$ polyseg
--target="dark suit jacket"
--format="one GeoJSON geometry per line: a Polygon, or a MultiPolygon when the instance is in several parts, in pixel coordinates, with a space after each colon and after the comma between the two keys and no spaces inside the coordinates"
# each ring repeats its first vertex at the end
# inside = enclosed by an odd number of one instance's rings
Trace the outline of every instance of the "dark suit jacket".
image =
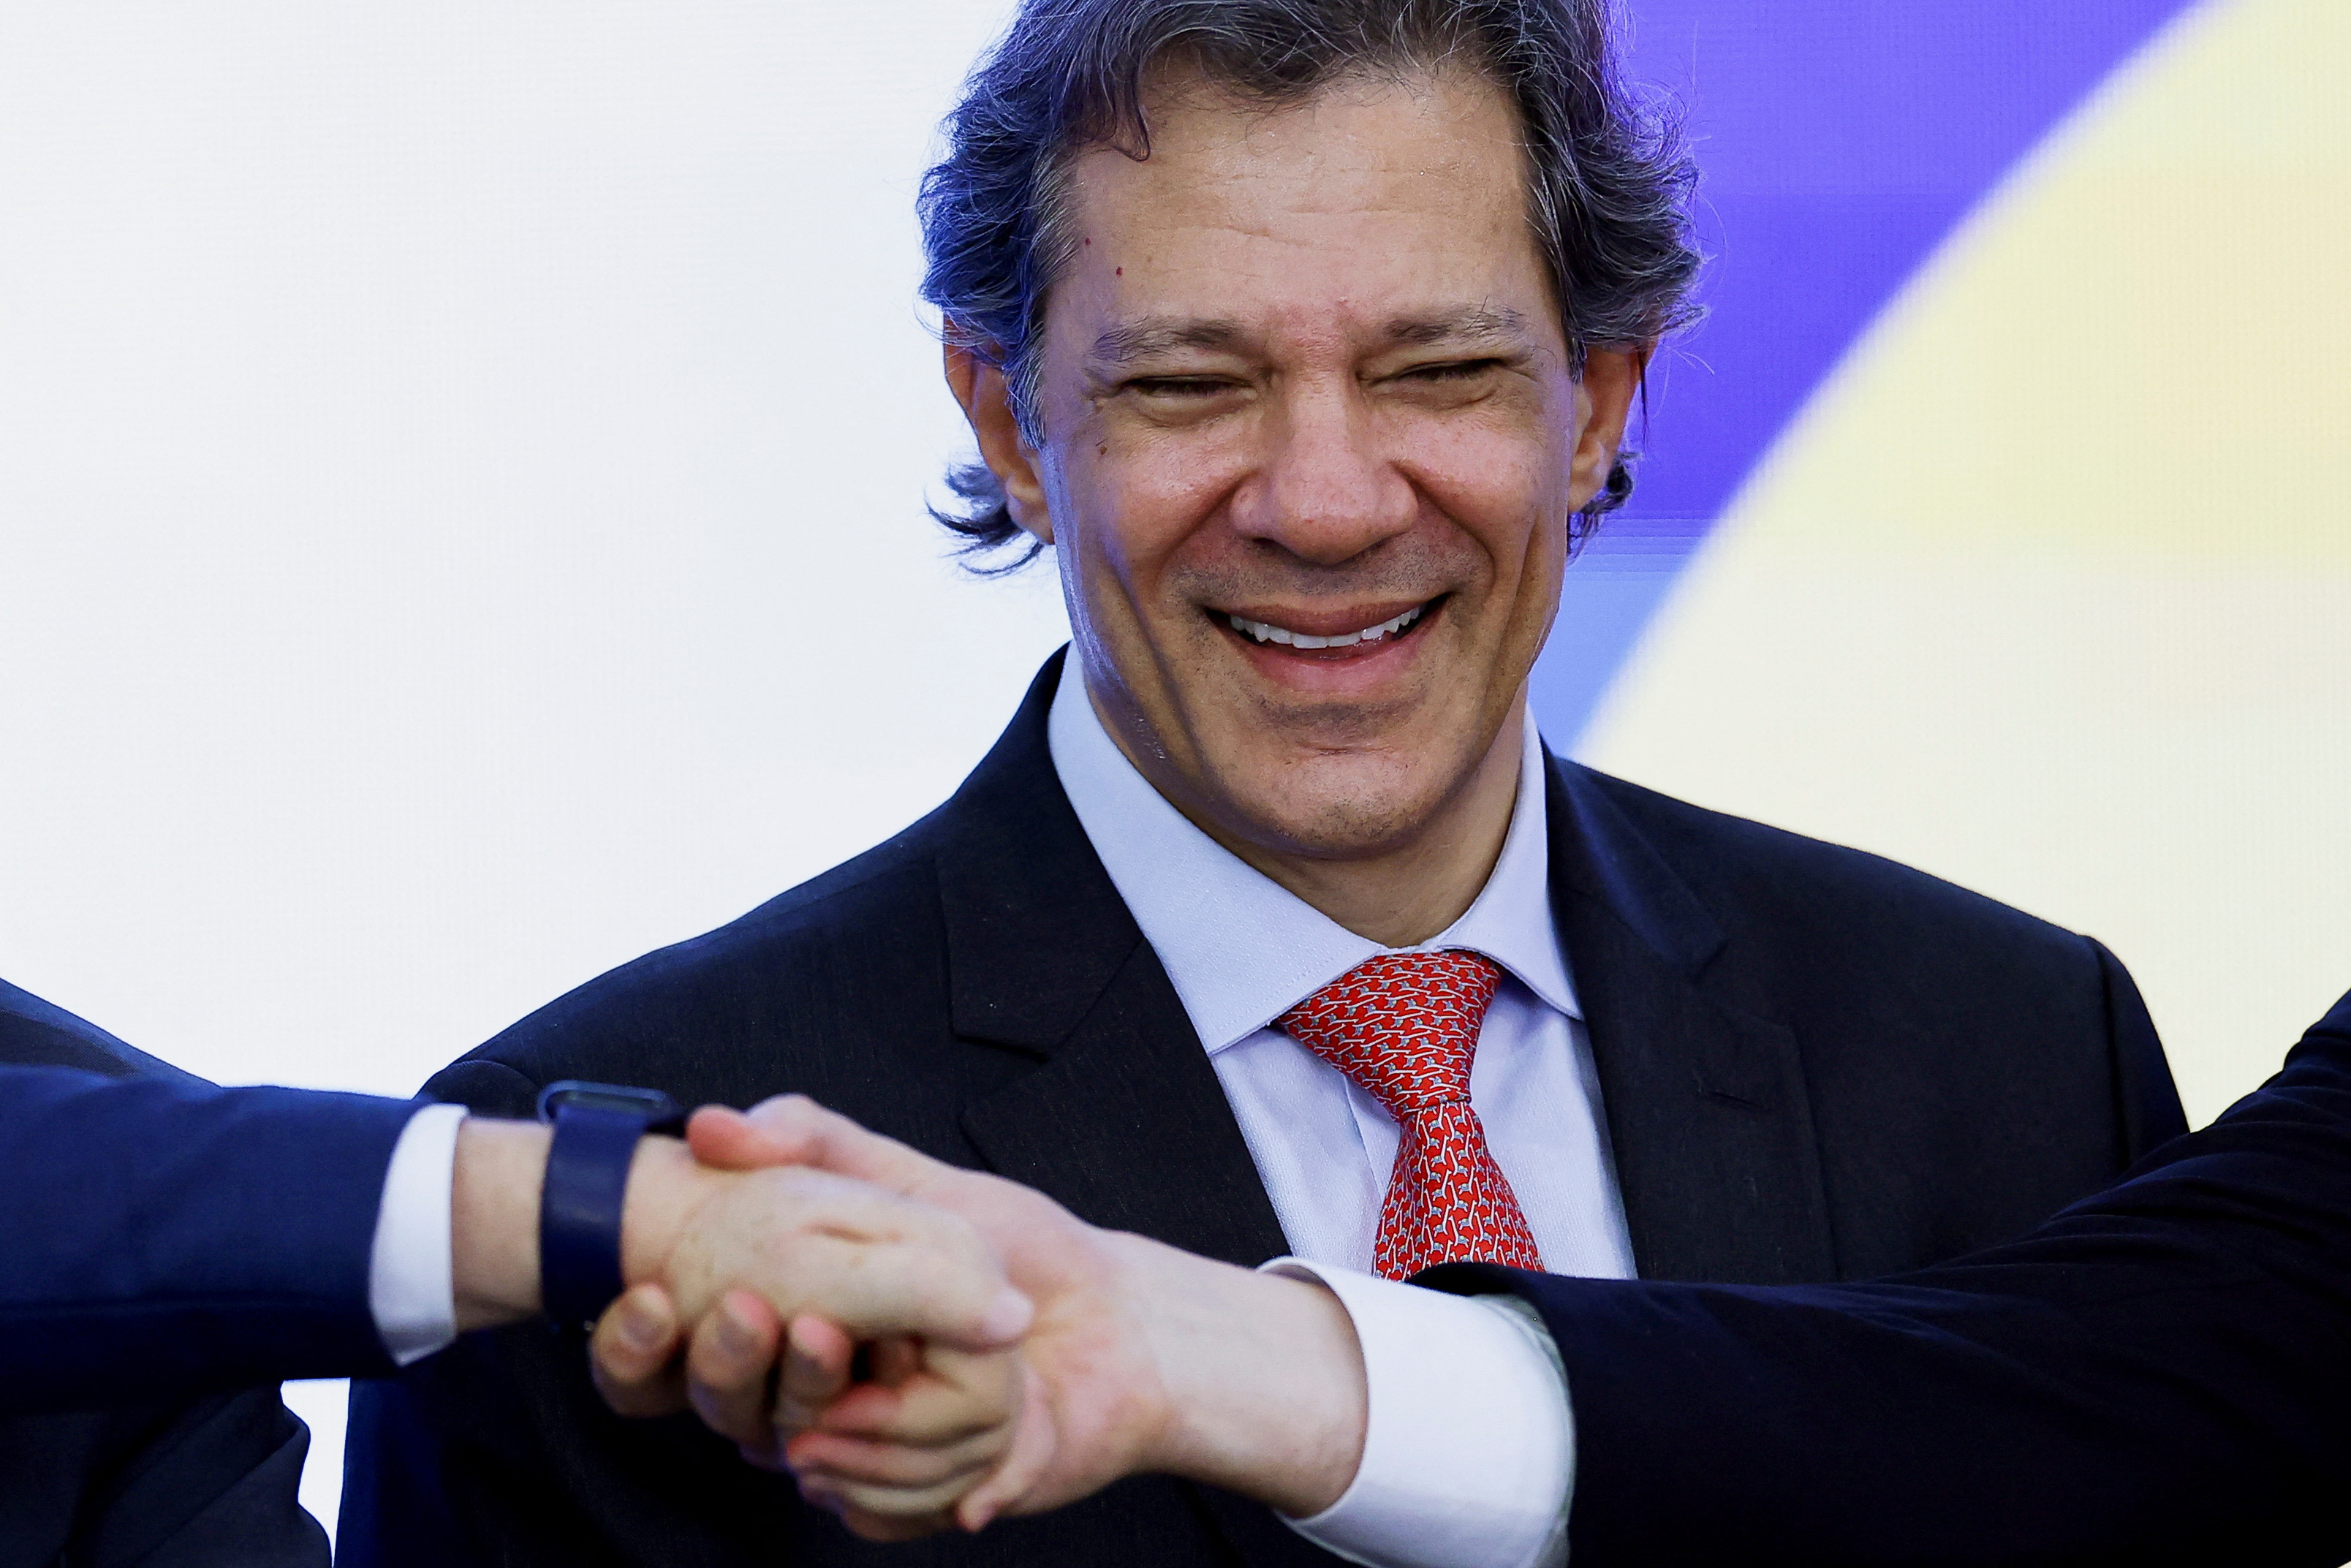
{"type": "MultiPolygon", "coordinates": [[[[309,1139],[382,1116],[324,1116],[314,1103],[294,1124],[258,1128],[256,1111],[282,1104],[284,1092],[217,1091],[6,982],[0,982],[0,1148],[9,1198],[0,1208],[0,1568],[230,1568],[235,1565],[326,1568],[327,1538],[296,1500],[308,1433],[278,1399],[277,1377],[384,1367],[366,1309],[365,1257],[375,1220],[372,1196],[354,1233],[315,1253],[300,1251],[317,1234],[274,1220],[295,1207],[331,1229],[347,1218],[323,1195],[339,1167],[332,1146],[311,1152],[309,1139]],[[297,1281],[304,1296],[341,1289],[340,1314],[355,1314],[373,1354],[321,1362],[315,1314],[290,1315],[250,1290],[253,1260],[261,1247],[287,1249],[260,1271],[268,1289],[297,1281]],[[256,1158],[270,1162],[265,1191],[248,1181],[256,1158]],[[347,1281],[354,1250],[359,1270],[355,1292],[347,1281]]],[[[389,1151],[375,1157],[376,1191],[389,1151]]]]}
{"type": "Polygon", "coordinates": [[[1515,1289],[1540,1308],[1560,1346],[1575,1407],[1580,1468],[1571,1518],[1571,1563],[1580,1568],[1993,1564],[2329,1568],[2351,1559],[2351,996],[2297,1046],[2283,1071],[2204,1131],[2165,1146],[2123,1182],[2010,1244],[1882,1282],[1782,1291],[1569,1280],[1455,1265],[1425,1279],[1450,1289],[1515,1289]]]}
{"type": "MultiPolygon", "coordinates": [[[[1560,930],[1589,1030],[1635,1258],[1646,1278],[1771,1282],[1868,1276],[1951,1256],[2011,1235],[2111,1177],[2182,1123],[2152,1027],[2125,972],[2096,944],[1889,862],[1707,812],[1554,759],[1550,768],[1551,874],[1560,930]]],[[[545,1082],[568,1077],[658,1085],[688,1103],[800,1091],[937,1156],[1033,1184],[1088,1219],[1249,1265],[1287,1247],[1207,1056],[1164,972],[1087,841],[1050,763],[1045,716],[1061,666],[1055,656],[999,743],[949,803],[894,839],[708,936],[647,956],[556,1001],[436,1076],[428,1092],[518,1115],[545,1082]]],[[[580,1345],[528,1329],[477,1337],[390,1382],[354,1385],[340,1547],[349,1563],[894,1563],[1118,1564],[1329,1561],[1255,1505],[1160,1477],[1134,1479],[1060,1514],[887,1552],[862,1545],[687,1420],[632,1426],[607,1415],[585,1379],[580,1345]]]]}

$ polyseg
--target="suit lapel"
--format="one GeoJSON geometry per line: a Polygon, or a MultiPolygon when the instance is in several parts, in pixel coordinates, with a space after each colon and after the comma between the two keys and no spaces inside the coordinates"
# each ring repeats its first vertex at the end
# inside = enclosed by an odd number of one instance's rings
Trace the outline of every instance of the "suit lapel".
{"type": "Polygon", "coordinates": [[[964,1128],[998,1173],[1041,1189],[1092,1224],[1147,1234],[1189,1251],[1249,1267],[1288,1250],[1285,1239],[1215,1072],[1156,957],[1140,936],[1082,1019],[1041,1068],[965,1110],[964,1128]]]}
{"type": "Polygon", "coordinates": [[[1804,1076],[1792,1031],[1722,1000],[1720,981],[1739,957],[1712,915],[1662,855],[1608,800],[1586,770],[1554,758],[1550,762],[1551,880],[1555,915],[1587,1027],[1637,1270],[1642,1278],[1768,1283],[1832,1279],[1837,1272],[1804,1076]]]}
{"type": "Polygon", "coordinates": [[[1010,727],[953,802],[957,822],[938,861],[954,1027],[959,1037],[1041,1058],[1040,1068],[963,1110],[965,1130],[995,1170],[1046,1192],[1092,1223],[1145,1233],[1195,1252],[1251,1266],[1287,1248],[1231,1110],[1180,1000],[1086,838],[1051,764],[1045,721],[1065,654],[1057,654],[1041,672],[1010,727]]]}

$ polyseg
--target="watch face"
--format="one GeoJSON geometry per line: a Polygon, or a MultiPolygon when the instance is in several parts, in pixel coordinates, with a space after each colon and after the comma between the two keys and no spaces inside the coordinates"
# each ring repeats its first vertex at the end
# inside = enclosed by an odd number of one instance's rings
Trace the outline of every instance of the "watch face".
{"type": "Polygon", "coordinates": [[[643,1088],[572,1081],[563,1081],[549,1085],[539,1095],[538,1113],[543,1120],[551,1120],[559,1111],[569,1108],[589,1109],[639,1116],[650,1124],[670,1120],[679,1115],[679,1109],[665,1092],[643,1088]]]}

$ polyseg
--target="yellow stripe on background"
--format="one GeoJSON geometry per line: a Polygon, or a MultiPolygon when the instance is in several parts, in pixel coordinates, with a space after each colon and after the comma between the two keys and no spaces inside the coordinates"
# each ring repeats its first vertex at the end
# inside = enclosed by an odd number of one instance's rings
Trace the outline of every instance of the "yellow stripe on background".
{"type": "Polygon", "coordinates": [[[2341,0],[2231,0],[2199,8],[2157,40],[2034,155],[1890,308],[1762,466],[1615,685],[1580,750],[1594,765],[1705,803],[1905,860],[2106,940],[2140,978],[2197,1123],[2267,1075],[2300,1029],[2351,985],[2351,6],[2341,0]]]}

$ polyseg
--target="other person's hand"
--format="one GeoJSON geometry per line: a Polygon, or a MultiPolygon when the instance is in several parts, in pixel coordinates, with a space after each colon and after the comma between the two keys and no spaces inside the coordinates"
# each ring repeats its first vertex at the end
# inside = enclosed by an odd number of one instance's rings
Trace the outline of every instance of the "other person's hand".
{"type": "Polygon", "coordinates": [[[698,1161],[676,1140],[647,1138],[632,1167],[622,1228],[622,1273],[628,1283],[657,1282],[684,1322],[711,1319],[728,1291],[747,1291],[786,1317],[818,1312],[862,1339],[915,1335],[967,1352],[999,1350],[1018,1341],[1031,1319],[1030,1303],[1010,1285],[993,1245],[962,1218],[841,1174],[764,1162],[721,1169],[698,1161]]]}
{"type": "MultiPolygon", "coordinates": [[[[621,1270],[625,1285],[657,1284],[669,1309],[689,1324],[709,1319],[729,1289],[747,1291],[787,1317],[816,1311],[863,1339],[912,1334],[972,1353],[1000,1350],[1019,1340],[1032,1316],[1029,1301],[1010,1286],[991,1244],[961,1218],[851,1177],[811,1168],[714,1167],[696,1161],[680,1139],[651,1135],[639,1141],[628,1175],[622,1223],[621,1270]]],[[[452,1275],[457,1328],[461,1333],[517,1321],[539,1311],[538,1212],[550,1135],[540,1124],[475,1117],[459,1128],[452,1186],[452,1275]]]]}

